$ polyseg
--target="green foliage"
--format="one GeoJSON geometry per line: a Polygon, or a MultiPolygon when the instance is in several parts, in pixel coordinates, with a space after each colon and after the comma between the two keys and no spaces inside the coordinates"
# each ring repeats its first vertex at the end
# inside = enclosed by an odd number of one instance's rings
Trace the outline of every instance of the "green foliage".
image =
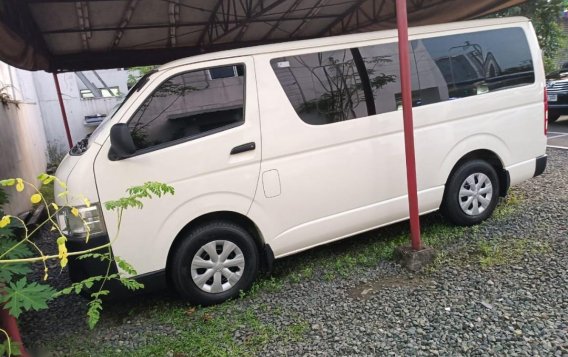
{"type": "Polygon", "coordinates": [[[1,210],[3,205],[9,202],[7,194],[3,188],[1,186],[0,189],[0,212],[2,212],[1,210]]]}
{"type": "Polygon", "coordinates": [[[140,283],[133,279],[127,278],[120,278],[119,280],[122,285],[124,286],[128,289],[132,291],[138,290],[144,288],[144,284],[140,283]]]}
{"type": "Polygon", "coordinates": [[[109,291],[103,290],[91,295],[94,299],[89,302],[87,314],[88,318],[87,322],[90,329],[93,329],[100,319],[100,313],[102,310],[102,300],[97,296],[107,295],[109,291]]]}
{"type": "Polygon", "coordinates": [[[51,141],[47,143],[47,156],[49,161],[47,165],[55,170],[59,165],[64,158],[66,153],[65,147],[57,142],[51,141]]]}
{"type": "Polygon", "coordinates": [[[11,282],[2,289],[3,294],[0,297],[0,303],[5,303],[5,307],[13,317],[18,318],[22,311],[38,310],[47,308],[47,302],[53,298],[55,291],[54,289],[47,285],[41,285],[36,282],[28,282],[27,278],[23,277],[15,283],[11,282]]]}
{"type": "Polygon", "coordinates": [[[13,263],[15,264],[5,264],[0,267],[0,282],[4,282],[3,283],[12,281],[14,276],[24,276],[32,271],[28,264],[19,263],[19,264],[13,263]]]}
{"type": "Polygon", "coordinates": [[[0,345],[0,356],[20,356],[21,354],[20,344],[16,342],[6,340],[1,344],[0,345]]]}
{"type": "Polygon", "coordinates": [[[548,252],[551,249],[548,243],[532,239],[511,239],[513,238],[496,241],[482,241],[478,243],[477,248],[476,255],[480,265],[484,267],[489,267],[517,263],[523,258],[525,254],[540,254],[548,252]]]}
{"type": "Polygon", "coordinates": [[[117,264],[119,268],[129,275],[133,276],[138,274],[137,273],[136,270],[129,263],[117,256],[115,256],[114,259],[117,264]]]}
{"type": "Polygon", "coordinates": [[[90,289],[97,282],[101,281],[106,277],[100,276],[93,276],[95,277],[90,277],[80,282],[74,283],[70,286],[66,288],[55,293],[54,296],[55,298],[64,295],[68,295],[73,293],[78,294],[85,289],[90,289]]]}
{"type": "Polygon", "coordinates": [[[52,183],[43,184],[40,189],[40,192],[42,196],[45,200],[47,204],[52,204],[54,201],[55,194],[54,193],[54,182],[50,182],[52,183]]]}
{"type": "MultiPolygon", "coordinates": [[[[7,204],[9,202],[7,193],[6,192],[3,187],[4,186],[0,184],[0,218],[4,216],[3,205],[7,204]]],[[[6,237],[12,237],[13,235],[12,227],[11,226],[7,226],[7,227],[0,228],[0,239],[6,237]]],[[[1,249],[0,252],[2,251],[1,249]]]]}
{"type": "MultiPolygon", "coordinates": [[[[0,179],[0,187],[14,187],[17,192],[24,192],[26,186],[36,191],[30,196],[31,203],[45,202],[49,217],[33,229],[27,228],[19,218],[0,212],[0,303],[4,305],[11,315],[17,318],[24,311],[45,309],[51,299],[65,295],[82,293],[88,290],[92,299],[88,305],[87,322],[90,328],[94,327],[99,320],[102,309],[102,297],[110,292],[102,288],[108,280],[116,280],[131,291],[143,288],[142,284],[119,273],[110,274],[111,264],[116,263],[121,271],[131,276],[137,274],[136,270],[122,258],[112,256],[109,244],[78,252],[68,252],[66,245],[67,240],[54,218],[56,214],[62,210],[66,210],[86,224],[78,209],[68,205],[60,207],[51,201],[46,201],[46,196],[53,197],[53,185],[57,182],[65,191],[58,195],[80,199],[87,207],[91,204],[85,196],[74,197],[67,191],[66,184],[55,176],[42,173],[37,177],[43,185],[41,192],[35,185],[20,178],[0,179]],[[45,261],[52,259],[59,259],[62,269],[67,265],[68,257],[74,255],[81,259],[91,258],[109,263],[106,275],[90,277],[57,292],[48,285],[28,281],[26,276],[31,270],[29,264],[37,262],[44,265],[44,280],[48,280],[48,266],[45,261]],[[60,234],[55,241],[59,254],[47,255],[29,238],[46,224],[60,234]],[[13,227],[22,227],[23,235],[19,240],[14,236],[13,227]],[[103,253],[96,252],[104,247],[109,251],[103,253]]],[[[106,204],[107,210],[116,210],[120,221],[124,209],[135,207],[143,208],[142,200],[175,193],[171,186],[155,182],[148,182],[143,185],[133,187],[127,190],[128,196],[106,204]]],[[[0,206],[8,200],[4,191],[0,190],[0,206]]]]}
{"type": "MultiPolygon", "coordinates": [[[[10,259],[15,259],[26,258],[32,256],[32,252],[26,245],[17,245],[18,242],[14,239],[2,234],[2,230],[0,230],[0,253],[5,254],[3,258],[10,259]]],[[[9,264],[0,264],[0,283],[6,284],[14,280],[31,272],[31,269],[28,264],[20,263],[13,263],[9,264]]],[[[13,236],[12,232],[10,231],[10,236],[13,236]]]]}
{"type": "Polygon", "coordinates": [[[130,88],[135,85],[138,80],[148,73],[157,68],[157,66],[139,66],[137,67],[132,67],[128,69],[129,74],[128,75],[127,84],[128,88],[130,88]]]}
{"type": "MultiPolygon", "coordinates": [[[[275,341],[281,341],[298,342],[306,339],[306,333],[309,329],[309,325],[302,317],[298,316],[287,326],[277,326],[268,321],[263,321],[252,308],[237,308],[234,303],[229,302],[224,304],[205,308],[197,308],[182,306],[160,305],[155,312],[157,319],[166,323],[171,324],[179,331],[179,335],[162,337],[135,351],[128,351],[128,355],[135,356],[161,356],[170,354],[184,356],[254,356],[263,348],[275,341]],[[235,339],[234,336],[237,331],[247,337],[243,339],[235,339]]],[[[105,351],[108,356],[119,356],[116,351],[105,351]]],[[[281,306],[274,306],[270,311],[281,310],[281,306]]]]}
{"type": "Polygon", "coordinates": [[[503,219],[511,215],[517,211],[524,198],[517,192],[515,188],[512,188],[508,194],[506,198],[502,199],[500,203],[496,208],[492,216],[497,219],[503,219]]]}
{"type": "Polygon", "coordinates": [[[126,190],[129,196],[121,198],[118,200],[106,202],[104,207],[108,210],[123,210],[129,208],[136,208],[140,209],[144,207],[141,199],[146,198],[153,198],[153,196],[161,197],[166,194],[171,194],[172,196],[175,192],[173,187],[159,182],[147,182],[140,186],[135,186],[126,190]]]}

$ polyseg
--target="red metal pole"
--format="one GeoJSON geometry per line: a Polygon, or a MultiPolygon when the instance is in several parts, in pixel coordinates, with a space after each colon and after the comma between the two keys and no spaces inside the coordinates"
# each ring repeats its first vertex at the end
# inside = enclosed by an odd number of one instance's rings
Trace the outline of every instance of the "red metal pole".
{"type": "Polygon", "coordinates": [[[72,138],[71,135],[70,130],[66,113],[62,96],[60,86],[57,75],[57,73],[53,73],[54,80],[56,88],[59,103],[62,115],[67,138],[70,150],[73,146],[72,138]]]}
{"type": "Polygon", "coordinates": [[[18,343],[20,348],[20,357],[30,357],[23,344],[19,329],[17,323],[16,319],[8,313],[8,311],[4,309],[4,306],[0,306],[0,319],[2,322],[2,326],[10,337],[12,343],[18,343]]]}
{"type": "Polygon", "coordinates": [[[403,107],[404,130],[408,195],[409,205],[409,211],[411,231],[412,249],[417,251],[422,249],[420,230],[416,171],[414,137],[413,116],[412,101],[412,88],[409,50],[407,7],[406,0],[396,0],[397,25],[398,29],[399,56],[401,80],[402,101],[403,107]]]}

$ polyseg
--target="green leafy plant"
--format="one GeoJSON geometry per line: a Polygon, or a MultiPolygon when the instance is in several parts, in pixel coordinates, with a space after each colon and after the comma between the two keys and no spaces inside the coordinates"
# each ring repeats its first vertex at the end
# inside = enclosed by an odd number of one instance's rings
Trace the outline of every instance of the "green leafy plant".
{"type": "MultiPolygon", "coordinates": [[[[67,204],[60,206],[53,202],[48,202],[36,185],[20,178],[0,180],[0,203],[5,203],[7,198],[3,188],[12,188],[21,193],[26,186],[32,188],[33,193],[29,200],[34,204],[44,204],[47,211],[47,218],[34,229],[29,229],[19,217],[5,214],[0,210],[0,301],[12,316],[17,318],[25,311],[46,309],[50,300],[65,295],[89,292],[92,300],[88,303],[87,322],[89,327],[93,328],[99,320],[103,305],[103,297],[111,292],[104,287],[111,280],[115,280],[130,290],[142,289],[144,285],[129,277],[137,275],[136,270],[125,260],[112,254],[111,246],[120,236],[120,227],[124,210],[131,208],[143,209],[143,200],[175,193],[173,187],[157,182],[149,182],[128,189],[126,196],[114,201],[105,202],[104,206],[107,210],[115,212],[118,218],[117,233],[111,242],[82,251],[68,252],[66,245],[67,238],[55,218],[63,210],[68,210],[83,222],[86,232],[85,240],[89,241],[90,231],[86,221],[81,217],[77,208],[67,204]],[[108,263],[106,274],[87,278],[64,289],[57,291],[45,283],[49,278],[48,260],[59,260],[61,270],[66,267],[70,256],[75,256],[79,259],[93,258],[108,263]],[[50,227],[58,236],[55,241],[58,254],[47,255],[31,239],[42,227],[50,227]],[[30,264],[34,263],[43,264],[44,272],[43,282],[29,281],[26,276],[31,271],[30,264]],[[23,235],[18,239],[14,233],[14,228],[21,228],[23,235]],[[118,272],[110,274],[113,263],[119,268],[118,272]]],[[[65,183],[54,176],[44,173],[37,177],[45,185],[59,184],[63,191],[58,196],[69,202],[70,197],[82,201],[87,207],[91,204],[88,199],[82,196],[72,196],[67,190],[65,183]]],[[[10,344],[8,335],[0,329],[7,338],[8,345],[0,345],[0,353],[4,347],[4,353],[12,354],[18,349],[10,344]]]]}
{"type": "Polygon", "coordinates": [[[132,67],[128,69],[128,75],[127,84],[128,88],[130,88],[135,85],[138,80],[146,74],[152,71],[158,67],[156,66],[139,66],[137,67],[132,67]]]}

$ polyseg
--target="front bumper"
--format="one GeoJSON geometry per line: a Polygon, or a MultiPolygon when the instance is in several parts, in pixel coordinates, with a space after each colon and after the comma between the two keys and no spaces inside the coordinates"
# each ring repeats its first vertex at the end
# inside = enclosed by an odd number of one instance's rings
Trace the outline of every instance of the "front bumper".
{"type": "MultiPolygon", "coordinates": [[[[109,268],[109,261],[107,260],[96,259],[91,257],[79,259],[79,256],[69,257],[69,274],[72,282],[79,282],[94,276],[105,276],[108,269],[109,275],[119,272],[115,262],[111,260],[109,268]]],[[[109,243],[109,237],[105,235],[95,237],[91,237],[87,243],[84,239],[80,240],[68,239],[66,244],[69,252],[75,252],[82,251],[99,247],[109,243]]],[[[104,254],[110,251],[112,257],[112,247],[96,250],[92,253],[99,253],[104,254]]]]}
{"type": "MultiPolygon", "coordinates": [[[[101,276],[110,275],[118,273],[118,269],[115,260],[109,262],[108,259],[103,259],[90,257],[81,259],[77,256],[71,256],[68,264],[70,280],[75,283],[83,281],[91,277],[97,276],[101,276]]],[[[127,289],[115,278],[104,283],[104,290],[110,290],[110,299],[127,297],[141,291],[145,292],[161,290],[167,287],[165,270],[166,269],[132,277],[137,281],[144,284],[144,289],[133,291],[127,289]]],[[[77,252],[95,248],[110,243],[108,235],[102,235],[95,237],[91,237],[89,241],[68,239],[66,244],[69,252],[77,252]]],[[[99,282],[86,291],[83,291],[83,295],[90,296],[90,293],[98,291],[100,287],[101,282],[99,282]]],[[[110,252],[111,256],[114,257],[111,247],[98,250],[92,253],[99,253],[104,254],[110,252]]]]}

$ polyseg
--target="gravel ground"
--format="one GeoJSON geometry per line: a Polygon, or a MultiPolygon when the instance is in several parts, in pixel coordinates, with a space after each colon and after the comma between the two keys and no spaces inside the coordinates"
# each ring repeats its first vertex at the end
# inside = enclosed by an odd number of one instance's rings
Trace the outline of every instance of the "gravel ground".
{"type": "MultiPolygon", "coordinates": [[[[445,248],[436,268],[417,274],[408,273],[393,262],[385,261],[374,267],[357,267],[347,276],[326,281],[320,272],[297,283],[285,282],[283,288],[276,292],[266,290],[233,303],[229,315],[252,309],[259,321],[274,327],[278,331],[300,321],[307,326],[299,342],[281,338],[270,341],[257,350],[259,355],[431,355],[454,356],[464,355],[557,356],[568,357],[568,229],[566,209],[568,205],[568,151],[549,149],[549,165],[546,173],[515,188],[515,194],[524,198],[513,212],[500,219],[493,219],[468,231],[464,238],[445,248]],[[482,267],[475,255],[479,240],[513,245],[517,242],[531,242],[526,253],[503,265],[482,267]]],[[[173,294],[161,293],[141,297],[132,302],[119,302],[106,305],[99,327],[89,332],[84,323],[86,301],[74,295],[52,302],[49,310],[24,314],[19,322],[27,345],[47,351],[46,355],[75,355],[84,348],[78,343],[72,353],[64,345],[49,348],[49,342],[73,339],[82,336],[117,353],[129,355],[128,351],[144,346],[163,337],[182,335],[175,326],[154,317],[150,312],[162,306],[185,307],[173,294]]],[[[277,270],[291,270],[310,253],[276,262],[277,270]]],[[[247,326],[234,332],[233,339],[238,342],[247,339],[247,326]]],[[[68,283],[65,273],[52,280],[55,285],[62,286],[68,283]]],[[[348,241],[320,249],[348,249],[348,241]]],[[[169,351],[162,355],[182,356],[169,351]]],[[[430,220],[440,220],[435,214],[430,220]]]]}

